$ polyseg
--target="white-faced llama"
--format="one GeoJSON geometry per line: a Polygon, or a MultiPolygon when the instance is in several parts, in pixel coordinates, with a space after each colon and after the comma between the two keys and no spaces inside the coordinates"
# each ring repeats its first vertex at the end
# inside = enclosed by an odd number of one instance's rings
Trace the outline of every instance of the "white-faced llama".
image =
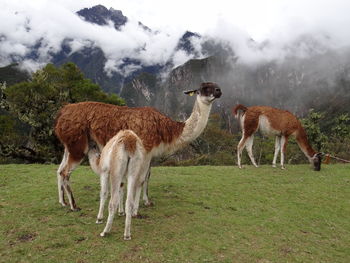
{"type": "Polygon", "coordinates": [[[280,163],[281,161],[281,168],[284,169],[284,156],[289,136],[295,136],[297,143],[312,165],[315,171],[320,171],[321,167],[321,161],[322,153],[317,153],[308,142],[306,133],[299,120],[291,113],[287,111],[266,106],[258,106],[246,107],[238,103],[232,110],[234,116],[239,120],[242,131],[242,137],[237,147],[237,153],[238,165],[241,169],[241,157],[243,149],[245,146],[251,161],[254,166],[258,167],[254,159],[252,149],[254,137],[254,133],[260,130],[261,133],[267,136],[275,136],[275,151],[272,165],[276,168],[276,162],[279,151],[281,152],[280,163]]]}
{"type": "Polygon", "coordinates": [[[66,192],[71,210],[79,210],[75,202],[69,180],[71,172],[79,165],[89,150],[89,146],[91,141],[95,143],[101,152],[108,141],[121,130],[131,130],[140,138],[146,151],[150,156],[154,156],[173,151],[179,148],[198,137],[206,126],[212,104],[215,99],[220,97],[222,93],[219,87],[215,83],[207,82],[201,84],[200,88],[192,91],[184,92],[187,94],[197,93],[196,102],[194,106],[192,114],[186,122],[178,122],[172,120],[155,109],[150,107],[132,108],[101,103],[93,102],[85,102],[67,105],[62,108],[58,114],[55,126],[55,132],[58,138],[64,146],[64,153],[62,161],[57,172],[59,201],[63,206],[67,205],[64,198],[64,191],[66,192]]]}

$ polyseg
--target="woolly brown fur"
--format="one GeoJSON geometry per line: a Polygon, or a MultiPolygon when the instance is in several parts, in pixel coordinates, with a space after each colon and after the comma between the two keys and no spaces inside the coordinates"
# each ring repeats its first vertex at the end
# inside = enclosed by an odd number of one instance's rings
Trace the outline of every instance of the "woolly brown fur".
{"type": "Polygon", "coordinates": [[[183,130],[185,124],[181,122],[177,122],[172,120],[155,109],[150,107],[132,108],[95,102],[83,102],[64,106],[59,113],[55,127],[55,132],[60,141],[66,146],[69,152],[75,160],[81,160],[84,156],[88,145],[88,140],[91,139],[103,146],[116,134],[121,130],[129,129],[135,132],[140,138],[146,150],[150,151],[153,147],[158,146],[161,142],[170,143],[180,136],[183,130]]]}

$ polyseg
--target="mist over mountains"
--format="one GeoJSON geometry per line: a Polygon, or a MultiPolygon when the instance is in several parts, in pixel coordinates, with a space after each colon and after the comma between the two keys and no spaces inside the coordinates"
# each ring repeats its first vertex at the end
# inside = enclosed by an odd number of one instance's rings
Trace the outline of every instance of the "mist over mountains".
{"type": "Polygon", "coordinates": [[[167,114],[185,117],[192,108],[193,99],[183,95],[183,90],[196,88],[202,81],[215,81],[222,87],[224,95],[216,105],[216,110],[228,115],[231,107],[237,103],[243,103],[247,105],[270,105],[290,110],[302,116],[312,107],[317,109],[349,111],[350,55],[350,46],[341,46],[336,44],[336,39],[326,33],[302,34],[287,41],[269,40],[259,43],[244,33],[234,31],[229,27],[222,25],[221,29],[206,35],[200,35],[194,32],[163,32],[155,31],[138,21],[132,21],[119,10],[98,5],[91,8],[84,8],[75,13],[66,13],[65,18],[53,16],[53,22],[43,26],[34,17],[30,17],[22,10],[10,16],[9,22],[17,24],[16,31],[3,27],[0,32],[0,57],[2,66],[18,61],[25,68],[34,70],[46,63],[51,62],[57,65],[70,61],[76,63],[86,76],[101,86],[105,91],[117,93],[124,97],[130,106],[155,106],[167,114]]]}

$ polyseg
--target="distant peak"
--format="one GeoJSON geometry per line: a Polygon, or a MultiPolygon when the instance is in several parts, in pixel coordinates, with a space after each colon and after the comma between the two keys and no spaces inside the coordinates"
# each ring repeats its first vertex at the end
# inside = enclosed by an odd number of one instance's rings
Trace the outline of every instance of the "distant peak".
{"type": "Polygon", "coordinates": [[[178,44],[176,49],[179,50],[181,50],[180,49],[185,51],[189,54],[195,52],[195,48],[191,42],[191,39],[194,38],[201,38],[201,36],[199,34],[188,31],[186,31],[179,40],[178,44]]]}
{"type": "Polygon", "coordinates": [[[90,8],[85,8],[78,11],[77,14],[81,17],[83,17],[85,21],[96,24],[101,25],[107,25],[108,21],[112,21],[116,29],[119,30],[121,26],[122,26],[128,21],[127,17],[123,15],[122,11],[111,8],[108,10],[105,6],[101,5],[97,5],[90,8]]]}

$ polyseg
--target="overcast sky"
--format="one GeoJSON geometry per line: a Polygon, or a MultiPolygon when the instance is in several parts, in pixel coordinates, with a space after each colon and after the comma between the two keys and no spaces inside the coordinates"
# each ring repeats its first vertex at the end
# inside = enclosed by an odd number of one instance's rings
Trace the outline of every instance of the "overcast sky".
{"type": "Polygon", "coordinates": [[[171,28],[187,29],[203,34],[209,31],[216,30],[218,26],[225,22],[234,27],[245,32],[258,41],[273,37],[277,34],[284,34],[283,31],[288,29],[288,33],[293,33],[293,31],[312,30],[336,30],[340,33],[350,34],[346,32],[350,24],[350,1],[346,0],[217,0],[213,1],[197,0],[179,0],[175,1],[155,0],[130,0],[126,1],[108,0],[92,0],[82,1],[58,0],[62,5],[73,10],[77,10],[85,6],[92,6],[96,4],[102,4],[108,7],[112,7],[123,11],[126,16],[141,21],[149,27],[162,29],[171,28]]]}
{"type": "Polygon", "coordinates": [[[105,70],[116,70],[119,65],[121,56],[130,55],[137,49],[141,47],[146,47],[137,58],[146,63],[162,63],[172,56],[177,60],[177,64],[185,62],[188,57],[184,54],[172,54],[179,36],[186,30],[197,32],[203,35],[209,35],[230,42],[237,52],[248,61],[260,57],[274,58],[282,55],[283,46],[303,34],[312,34],[328,45],[338,48],[350,44],[350,0],[233,0],[196,1],[186,0],[169,1],[161,0],[126,0],[122,1],[112,0],[30,0],[25,1],[15,0],[2,0],[0,12],[0,64],[3,65],[9,62],[13,57],[25,55],[38,40],[44,40],[45,44],[41,49],[42,61],[45,62],[47,51],[59,50],[61,42],[66,37],[77,39],[72,45],[73,49],[78,49],[86,44],[87,39],[94,40],[103,50],[107,54],[108,60],[105,70]],[[108,8],[112,7],[121,11],[132,21],[121,32],[117,32],[111,27],[106,27],[102,30],[93,25],[86,23],[73,14],[84,7],[90,7],[101,3],[108,8]],[[258,42],[268,39],[273,43],[272,47],[263,51],[252,51],[245,39],[251,38],[258,42]],[[136,24],[137,20],[154,30],[162,32],[156,36],[140,31],[136,24]]]}

